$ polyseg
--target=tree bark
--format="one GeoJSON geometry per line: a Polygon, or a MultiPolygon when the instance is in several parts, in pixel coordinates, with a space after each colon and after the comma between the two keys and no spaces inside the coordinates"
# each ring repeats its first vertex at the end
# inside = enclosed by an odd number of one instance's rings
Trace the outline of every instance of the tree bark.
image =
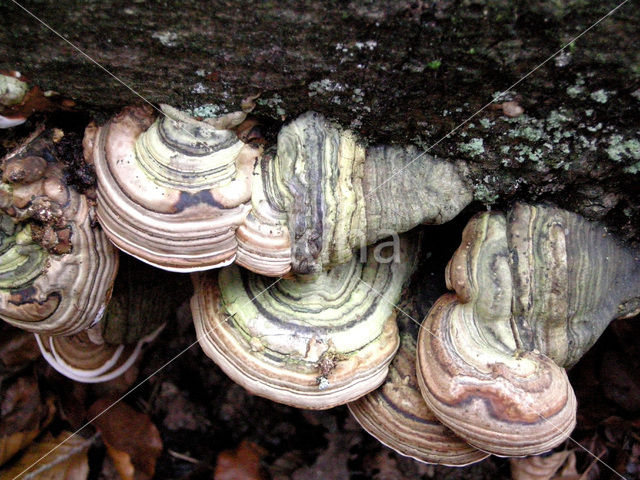
{"type": "Polygon", "coordinates": [[[640,166],[640,55],[638,51],[640,12],[630,1],[544,64],[540,64],[618,5],[618,1],[588,2],[581,0],[500,1],[467,0],[411,1],[373,0],[363,2],[313,1],[252,2],[240,1],[131,2],[25,1],[20,4],[67,39],[69,44],[10,0],[0,1],[0,69],[18,70],[44,89],[51,89],[73,98],[101,122],[124,105],[146,101],[215,112],[239,109],[242,98],[260,92],[257,111],[284,121],[312,108],[350,128],[372,143],[413,143],[440,157],[467,162],[478,205],[505,206],[514,200],[549,201],[605,223],[628,241],[639,243],[640,201],[638,185],[640,166]],[[507,117],[498,104],[510,99],[525,110],[520,116],[507,117]],[[71,43],[111,73],[113,77],[79,53],[71,43]],[[499,100],[496,94],[516,85],[499,100]],[[497,101],[472,116],[493,99],[497,101]]]}

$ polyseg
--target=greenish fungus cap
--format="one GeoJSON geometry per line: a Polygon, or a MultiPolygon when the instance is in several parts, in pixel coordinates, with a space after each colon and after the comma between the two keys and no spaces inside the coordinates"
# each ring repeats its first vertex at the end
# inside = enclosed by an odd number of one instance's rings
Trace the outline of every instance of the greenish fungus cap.
{"type": "Polygon", "coordinates": [[[117,252],[94,221],[95,215],[93,204],[66,182],[66,177],[55,153],[54,143],[64,135],[59,131],[37,132],[2,160],[2,182],[0,186],[0,318],[22,329],[50,335],[69,335],[85,329],[99,321],[109,300],[118,262],[117,252]]]}
{"type": "Polygon", "coordinates": [[[612,319],[637,313],[640,299],[640,258],[617,242],[603,229],[572,213],[552,207],[518,204],[507,214],[488,212],[474,217],[465,228],[461,245],[447,266],[446,283],[457,293],[444,295],[436,302],[423,323],[418,343],[418,378],[424,398],[439,419],[476,448],[499,455],[516,456],[540,454],[563,442],[570,434],[576,423],[576,399],[564,368],[573,365],[593,344],[612,319]]]}
{"type": "Polygon", "coordinates": [[[191,304],[198,339],[203,350],[235,381],[253,393],[283,403],[302,408],[323,409],[352,401],[377,387],[385,379],[388,366],[398,347],[398,334],[393,304],[398,300],[402,287],[412,270],[414,261],[408,254],[410,248],[407,239],[399,241],[399,262],[377,263],[371,247],[366,263],[361,263],[354,258],[350,262],[315,275],[281,279],[273,285],[274,280],[233,266],[218,272],[210,272],[193,275],[195,291],[191,304]]]}

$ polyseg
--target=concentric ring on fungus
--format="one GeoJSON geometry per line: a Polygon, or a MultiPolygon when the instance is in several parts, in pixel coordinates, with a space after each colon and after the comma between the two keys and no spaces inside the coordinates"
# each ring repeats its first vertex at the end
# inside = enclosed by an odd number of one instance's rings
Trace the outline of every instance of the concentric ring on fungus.
{"type": "Polygon", "coordinates": [[[86,330],[70,336],[50,336],[34,334],[44,359],[57,371],[67,377],[80,382],[89,383],[105,382],[116,378],[126,372],[138,359],[144,345],[150,342],[157,336],[164,326],[164,324],[152,333],[131,344],[110,344],[105,342],[97,331],[86,330]]]}
{"type": "Polygon", "coordinates": [[[66,182],[64,173],[54,151],[54,143],[64,135],[59,131],[36,131],[25,143],[2,159],[3,174],[0,194],[0,317],[12,325],[29,331],[52,335],[71,335],[87,328],[100,320],[111,295],[111,291],[118,264],[117,251],[94,221],[94,207],[84,194],[79,193],[66,182]]]}
{"type": "Polygon", "coordinates": [[[453,466],[465,466],[483,460],[488,454],[474,448],[441,423],[427,406],[419,390],[416,375],[416,339],[409,333],[401,333],[400,347],[389,368],[389,373],[386,380],[379,388],[355,401],[347,404],[350,412],[362,427],[381,442],[401,454],[426,463],[453,466]]]}
{"type": "Polygon", "coordinates": [[[441,421],[475,447],[497,455],[516,456],[539,454],[559,445],[569,436],[576,423],[576,399],[564,368],[573,365],[591,347],[613,318],[636,314],[640,308],[640,259],[613,239],[603,228],[588,222],[579,216],[557,208],[518,204],[507,214],[490,212],[475,216],[465,228],[460,246],[448,264],[446,276],[448,286],[457,292],[440,297],[423,322],[418,342],[417,369],[420,388],[427,403],[441,421]]]}
{"type": "Polygon", "coordinates": [[[240,141],[233,131],[216,127],[205,121],[198,121],[171,107],[162,105],[163,114],[154,121],[151,109],[142,107],[128,107],[95,133],[90,127],[86,132],[85,151],[92,152],[98,180],[98,218],[112,241],[124,251],[150,264],[168,270],[188,272],[228,265],[235,260],[237,245],[234,231],[243,221],[250,209],[251,181],[254,165],[260,154],[259,150],[240,141]]]}
{"type": "Polygon", "coordinates": [[[88,329],[71,336],[59,336],[35,335],[44,359],[60,373],[77,381],[92,383],[108,381],[126,372],[136,361],[142,352],[143,347],[154,340],[175,310],[188,296],[188,277],[156,269],[127,255],[121,255],[121,264],[114,286],[112,297],[103,317],[99,323],[88,329]]]}
{"type": "MultiPolygon", "coordinates": [[[[349,261],[357,248],[374,243],[386,237],[407,231],[420,224],[441,224],[455,217],[472,199],[471,189],[464,181],[459,166],[452,162],[440,160],[420,152],[414,146],[365,146],[352,131],[344,129],[315,112],[306,112],[283,127],[278,135],[277,148],[268,149],[261,161],[261,170],[256,172],[256,184],[252,190],[253,218],[251,223],[278,224],[283,231],[282,236],[290,238],[289,254],[292,272],[304,274],[318,272],[349,261]]],[[[256,257],[242,258],[238,261],[251,270],[258,270],[251,261],[256,257]]],[[[244,225],[238,231],[246,232],[244,225]]]]}
{"type": "Polygon", "coordinates": [[[261,149],[242,142],[229,127],[243,115],[198,121],[171,107],[162,106],[164,114],[154,120],[150,109],[130,106],[97,131],[88,127],[85,137],[86,154],[93,157],[98,178],[98,216],[109,237],[121,249],[153,265],[169,270],[189,272],[224,266],[235,261],[256,273],[278,277],[289,272],[304,274],[318,272],[349,261],[356,248],[408,230],[422,223],[442,223],[451,219],[472,200],[472,194],[456,164],[419,154],[415,147],[365,147],[352,132],[330,122],[317,113],[308,112],[283,127],[278,136],[277,146],[263,156],[261,149]],[[394,178],[394,173],[403,169],[402,180],[394,178]]]}
{"type": "Polygon", "coordinates": [[[251,392],[278,402],[301,408],[325,409],[351,401],[371,391],[384,381],[389,364],[398,347],[398,334],[393,305],[398,299],[403,285],[413,269],[413,261],[407,258],[408,245],[406,240],[401,240],[400,262],[376,263],[371,247],[366,264],[354,260],[317,275],[286,278],[267,288],[274,280],[232,266],[217,272],[207,272],[192,275],[195,291],[191,304],[198,340],[204,351],[235,381],[251,392]],[[384,294],[385,299],[373,294],[362,281],[384,294]]]}

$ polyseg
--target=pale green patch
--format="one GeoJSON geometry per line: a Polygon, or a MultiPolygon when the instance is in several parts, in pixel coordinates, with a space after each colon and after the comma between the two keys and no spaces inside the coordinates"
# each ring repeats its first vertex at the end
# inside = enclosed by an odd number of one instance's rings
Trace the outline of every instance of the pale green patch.
{"type": "Polygon", "coordinates": [[[639,162],[624,168],[624,170],[626,173],[635,174],[640,172],[640,160],[639,162]]]}
{"type": "Polygon", "coordinates": [[[152,34],[152,38],[159,40],[161,44],[167,47],[173,47],[177,45],[177,41],[179,37],[177,33],[169,31],[160,31],[152,34]]]}
{"type": "Polygon", "coordinates": [[[364,92],[363,90],[359,88],[355,88],[353,91],[352,97],[351,97],[353,101],[357,103],[361,103],[363,101],[364,97],[364,92]]]}
{"type": "Polygon", "coordinates": [[[459,148],[461,152],[469,154],[472,157],[476,157],[482,155],[485,151],[482,138],[472,138],[469,142],[465,143],[460,143],[459,148]]]}
{"type": "Polygon", "coordinates": [[[585,81],[582,75],[579,74],[576,79],[576,83],[572,86],[569,87],[565,90],[570,97],[575,98],[581,96],[585,91],[585,81]]]}
{"type": "Polygon", "coordinates": [[[190,116],[202,118],[214,118],[226,113],[226,109],[222,106],[214,104],[208,103],[195,107],[188,112],[190,116]]]}
{"type": "Polygon", "coordinates": [[[339,82],[326,78],[321,80],[309,83],[308,87],[309,91],[308,95],[311,97],[319,94],[323,94],[337,92],[343,92],[347,90],[347,86],[339,82]]]}
{"type": "Polygon", "coordinates": [[[478,121],[483,128],[488,129],[495,124],[495,123],[488,118],[483,118],[478,121]]]}
{"type": "Polygon", "coordinates": [[[640,142],[636,139],[629,139],[625,140],[622,135],[616,134],[608,138],[609,146],[606,150],[608,155],[613,161],[620,162],[631,159],[636,160],[640,160],[640,142]]]}
{"type": "MultiPolygon", "coordinates": [[[[482,202],[486,205],[494,203],[500,196],[490,187],[486,183],[481,183],[474,186],[474,196],[475,200],[482,202]]],[[[495,181],[495,177],[490,178],[485,178],[485,180],[491,181],[495,181]]]]}
{"type": "Polygon", "coordinates": [[[549,128],[558,128],[562,127],[564,123],[571,121],[572,119],[566,111],[562,110],[552,110],[547,118],[547,124],[549,128]]]}
{"type": "Polygon", "coordinates": [[[535,124],[535,119],[531,119],[530,117],[526,117],[530,120],[532,120],[533,125],[525,125],[522,127],[513,129],[509,131],[509,136],[513,138],[522,138],[532,142],[536,142],[540,140],[544,137],[544,131],[542,127],[535,124]]]}
{"type": "Polygon", "coordinates": [[[274,110],[275,110],[277,115],[284,116],[286,115],[286,110],[280,105],[283,103],[283,99],[276,93],[272,97],[268,98],[259,98],[255,101],[258,105],[265,106],[274,110]]]}
{"type": "Polygon", "coordinates": [[[595,101],[602,104],[606,103],[609,99],[609,95],[615,94],[615,91],[608,91],[604,89],[600,89],[590,94],[590,98],[595,101]]]}

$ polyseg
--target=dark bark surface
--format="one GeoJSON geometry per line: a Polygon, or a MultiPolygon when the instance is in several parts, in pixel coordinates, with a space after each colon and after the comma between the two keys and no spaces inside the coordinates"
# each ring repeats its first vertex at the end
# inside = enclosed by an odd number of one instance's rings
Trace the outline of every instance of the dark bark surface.
{"type": "Polygon", "coordinates": [[[135,2],[25,1],[24,6],[131,88],[125,87],[11,1],[0,1],[0,69],[17,69],[45,89],[53,89],[77,100],[81,108],[101,120],[127,104],[143,101],[131,89],[149,101],[212,112],[238,109],[242,98],[250,94],[261,93],[257,112],[288,120],[312,108],[350,127],[371,142],[414,143],[441,157],[467,161],[478,201],[501,206],[516,199],[551,201],[609,225],[628,240],[637,242],[640,207],[637,188],[640,157],[640,55],[638,51],[640,12],[630,1],[519,83],[505,96],[523,106],[525,114],[509,119],[492,104],[440,143],[442,138],[615,7],[619,2],[551,1],[465,1],[265,2],[135,2]]]}

